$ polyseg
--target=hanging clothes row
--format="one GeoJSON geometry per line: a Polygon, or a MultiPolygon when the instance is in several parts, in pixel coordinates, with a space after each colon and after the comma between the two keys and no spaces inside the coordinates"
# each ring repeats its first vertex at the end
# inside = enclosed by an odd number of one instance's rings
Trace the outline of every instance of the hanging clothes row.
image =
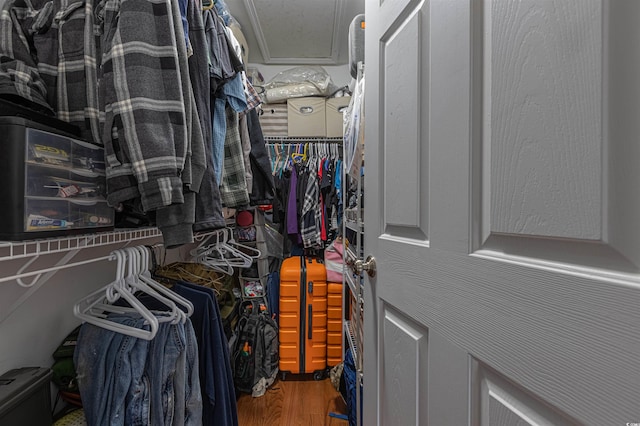
{"type": "Polygon", "coordinates": [[[190,318],[194,311],[193,305],[176,293],[171,292],[152,279],[146,267],[150,251],[142,246],[114,251],[112,255],[118,262],[115,281],[85,297],[74,306],[74,314],[85,322],[80,329],[74,360],[85,417],[90,425],[129,424],[162,424],[178,422],[182,424],[197,424],[195,419],[202,419],[202,403],[198,370],[197,345],[193,327],[190,318]],[[142,302],[143,296],[158,305],[150,306],[142,302]],[[173,400],[174,404],[165,404],[166,400],[173,400]]]}
{"type": "Polygon", "coordinates": [[[85,417],[91,425],[114,424],[170,424],[193,425],[206,424],[237,425],[236,399],[227,343],[215,291],[211,287],[193,284],[213,281],[209,270],[197,280],[184,275],[185,267],[180,269],[180,280],[171,275],[172,267],[151,267],[151,249],[140,246],[115,251],[111,254],[118,262],[116,277],[113,282],[85,297],[74,306],[74,314],[85,322],[80,329],[74,360],[85,417]]]}
{"type": "Polygon", "coordinates": [[[241,207],[270,201],[273,195],[273,181],[255,108],[261,101],[245,75],[240,45],[233,33],[240,34],[239,28],[233,30],[220,18],[215,7],[204,11],[201,0],[154,2],[143,0],[90,0],[75,2],[0,0],[0,23],[10,36],[0,41],[0,95],[75,125],[84,139],[105,147],[107,202],[118,210],[117,222],[127,227],[145,221],[160,227],[167,248],[193,242],[193,232],[224,227],[222,207],[241,207]]]}
{"type": "Polygon", "coordinates": [[[289,236],[289,251],[294,255],[306,250],[322,250],[327,241],[332,241],[338,231],[341,206],[341,181],[340,174],[342,145],[336,142],[268,143],[267,146],[275,179],[276,193],[273,204],[273,220],[280,225],[281,234],[289,236]]]}

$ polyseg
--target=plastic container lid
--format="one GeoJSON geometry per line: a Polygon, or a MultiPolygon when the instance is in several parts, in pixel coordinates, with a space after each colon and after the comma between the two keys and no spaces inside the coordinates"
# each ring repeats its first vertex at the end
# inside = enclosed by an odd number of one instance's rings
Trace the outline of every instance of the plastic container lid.
{"type": "Polygon", "coordinates": [[[53,372],[49,368],[31,367],[22,368],[11,370],[0,376],[0,419],[20,403],[31,396],[45,384],[48,393],[49,389],[49,382],[53,372]]]}

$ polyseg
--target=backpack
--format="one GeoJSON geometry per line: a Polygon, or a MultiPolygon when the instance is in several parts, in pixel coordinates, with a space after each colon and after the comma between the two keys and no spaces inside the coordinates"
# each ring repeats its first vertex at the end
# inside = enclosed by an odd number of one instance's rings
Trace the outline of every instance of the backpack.
{"type": "Polygon", "coordinates": [[[234,382],[237,392],[250,393],[255,397],[263,395],[266,390],[273,382],[277,376],[279,359],[278,350],[278,326],[270,315],[265,302],[261,299],[244,300],[240,305],[240,317],[237,324],[237,336],[232,353],[232,365],[234,382]]]}

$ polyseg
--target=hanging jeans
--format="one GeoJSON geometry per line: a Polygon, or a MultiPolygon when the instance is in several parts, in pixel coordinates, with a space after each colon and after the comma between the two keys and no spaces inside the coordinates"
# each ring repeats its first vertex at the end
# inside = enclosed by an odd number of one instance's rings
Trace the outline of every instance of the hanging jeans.
{"type": "MultiPolygon", "coordinates": [[[[149,341],[114,332],[89,324],[82,324],[74,357],[80,390],[87,422],[92,425],[199,425],[202,418],[202,403],[198,373],[197,345],[192,325],[189,320],[183,324],[161,323],[155,338],[149,341]]],[[[108,316],[110,320],[122,324],[139,328],[144,327],[144,320],[136,314],[116,314],[108,316]]]]}
{"type": "Polygon", "coordinates": [[[193,328],[190,321],[183,324],[161,323],[156,336],[150,343],[145,370],[145,375],[149,384],[150,392],[150,425],[176,426],[189,424],[193,425],[200,424],[202,417],[202,402],[198,372],[197,352],[193,328]],[[186,412],[187,407],[191,412],[186,412]]]}
{"type": "MultiPolygon", "coordinates": [[[[146,424],[147,417],[141,413],[149,412],[143,408],[148,404],[147,388],[144,384],[143,377],[145,363],[149,342],[144,340],[100,328],[91,324],[85,323],[80,330],[76,349],[74,353],[74,362],[86,419],[88,424],[96,426],[109,425],[125,425],[125,417],[133,419],[133,412],[137,413],[135,423],[141,422],[146,424]],[[132,383],[136,385],[135,410],[125,410],[125,402],[128,397],[128,391],[132,383]]],[[[144,319],[138,317],[113,315],[108,318],[114,322],[132,327],[149,329],[144,324],[144,319]]]]}

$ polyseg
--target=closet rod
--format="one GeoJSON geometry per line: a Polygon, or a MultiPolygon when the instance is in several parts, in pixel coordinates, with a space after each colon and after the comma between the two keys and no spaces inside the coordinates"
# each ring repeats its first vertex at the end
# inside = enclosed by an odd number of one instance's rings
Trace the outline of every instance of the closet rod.
{"type": "MultiPolygon", "coordinates": [[[[0,324],[8,318],[40,288],[54,276],[58,270],[68,266],[76,266],[82,263],[88,263],[99,260],[99,258],[89,260],[89,262],[76,262],[70,265],[69,261],[79,253],[81,249],[75,249],[68,252],[59,260],[55,266],[51,268],[47,268],[48,271],[42,270],[18,274],[11,277],[2,278],[2,281],[7,281],[14,278],[20,285],[28,289],[12,304],[10,308],[0,313],[0,324]],[[33,275],[37,275],[30,284],[26,284],[22,283],[21,278],[33,275]],[[44,274],[44,277],[40,277],[44,274]]],[[[35,260],[30,260],[19,270],[23,270],[35,260]]],[[[35,259],[40,256],[36,256],[35,259]]]]}

